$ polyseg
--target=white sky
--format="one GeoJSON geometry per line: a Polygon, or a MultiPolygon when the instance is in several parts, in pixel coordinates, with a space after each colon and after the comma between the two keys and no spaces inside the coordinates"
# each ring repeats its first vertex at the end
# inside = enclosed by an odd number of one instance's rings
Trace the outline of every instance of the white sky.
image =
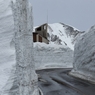
{"type": "Polygon", "coordinates": [[[95,0],[29,0],[31,3],[33,7],[34,22],[34,26],[37,26],[42,24],[46,22],[47,22],[47,9],[48,11],[48,22],[51,23],[55,23],[60,22],[71,25],[79,29],[80,30],[88,30],[91,26],[95,24],[95,0]]]}

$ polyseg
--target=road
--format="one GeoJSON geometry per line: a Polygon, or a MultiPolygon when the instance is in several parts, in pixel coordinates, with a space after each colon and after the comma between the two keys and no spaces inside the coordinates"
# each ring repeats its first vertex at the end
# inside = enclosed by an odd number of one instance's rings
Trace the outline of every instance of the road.
{"type": "Polygon", "coordinates": [[[87,81],[84,81],[84,80],[73,77],[68,74],[71,70],[72,69],[64,69],[60,68],[58,69],[48,69],[40,70],[36,71],[39,77],[39,86],[42,91],[44,95],[95,95],[95,84],[92,84],[87,81]]]}

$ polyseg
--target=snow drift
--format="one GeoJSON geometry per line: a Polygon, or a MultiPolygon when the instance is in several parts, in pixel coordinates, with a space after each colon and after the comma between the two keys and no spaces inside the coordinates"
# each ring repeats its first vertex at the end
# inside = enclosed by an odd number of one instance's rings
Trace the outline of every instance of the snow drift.
{"type": "Polygon", "coordinates": [[[82,35],[78,41],[75,46],[74,57],[74,63],[73,61],[74,68],[70,74],[77,77],[82,78],[84,79],[95,83],[95,26],[92,26],[88,32],[83,35],[82,35]]]}

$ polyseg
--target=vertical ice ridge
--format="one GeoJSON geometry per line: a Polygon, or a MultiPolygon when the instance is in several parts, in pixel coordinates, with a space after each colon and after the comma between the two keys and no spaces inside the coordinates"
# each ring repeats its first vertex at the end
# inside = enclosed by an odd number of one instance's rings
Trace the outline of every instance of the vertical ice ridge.
{"type": "Polygon", "coordinates": [[[15,91],[10,91],[10,95],[33,95],[33,94],[36,90],[36,94],[38,95],[38,93],[37,88],[38,90],[37,83],[37,76],[35,72],[35,68],[34,65],[35,67],[33,60],[33,46],[32,35],[33,27],[32,22],[32,18],[30,14],[31,12],[31,7],[29,10],[28,0],[17,0],[15,6],[16,7],[12,6],[12,7],[14,11],[13,10],[14,15],[15,29],[15,41],[16,57],[16,73],[17,77],[16,79],[16,83],[14,83],[13,88],[16,84],[16,88],[17,87],[15,91]]]}

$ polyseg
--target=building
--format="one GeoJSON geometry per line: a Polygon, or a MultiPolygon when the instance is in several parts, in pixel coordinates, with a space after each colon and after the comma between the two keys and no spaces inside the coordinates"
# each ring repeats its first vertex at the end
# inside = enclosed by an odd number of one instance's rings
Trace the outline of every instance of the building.
{"type": "Polygon", "coordinates": [[[33,34],[33,42],[43,42],[47,44],[49,44],[49,40],[47,38],[47,28],[48,24],[46,23],[42,25],[36,28],[35,27],[35,32],[33,34]]]}

